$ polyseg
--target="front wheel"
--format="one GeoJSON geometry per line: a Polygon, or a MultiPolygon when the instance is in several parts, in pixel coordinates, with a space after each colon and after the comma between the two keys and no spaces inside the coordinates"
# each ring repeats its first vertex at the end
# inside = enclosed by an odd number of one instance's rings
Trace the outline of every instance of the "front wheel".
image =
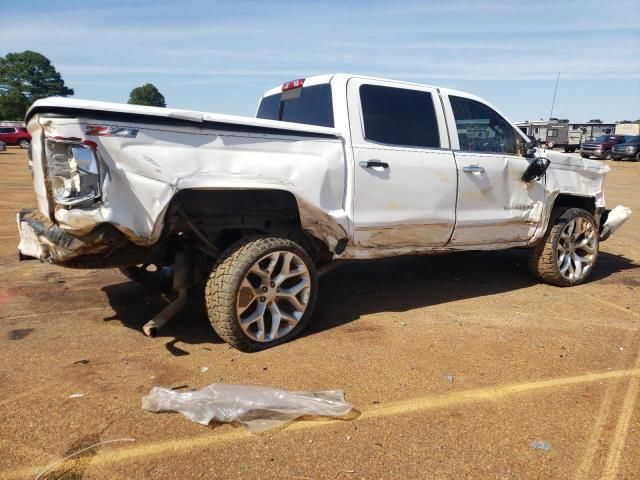
{"type": "Polygon", "coordinates": [[[606,151],[603,155],[603,159],[606,160],[610,160],[612,159],[612,155],[611,151],[606,151]]]}
{"type": "Polygon", "coordinates": [[[20,140],[19,140],[18,144],[20,148],[25,149],[29,148],[30,144],[30,141],[26,139],[22,139],[20,140]]]}
{"type": "Polygon", "coordinates": [[[579,284],[585,281],[593,269],[597,259],[599,247],[599,237],[598,228],[593,217],[588,211],[578,208],[569,208],[557,216],[541,241],[534,247],[529,250],[529,266],[533,274],[544,282],[559,286],[570,286],[579,284]]]}
{"type": "Polygon", "coordinates": [[[247,352],[261,350],[286,342],[299,334],[311,316],[317,295],[317,277],[314,264],[309,256],[301,246],[291,240],[275,237],[251,237],[242,240],[229,248],[215,265],[206,284],[205,297],[209,319],[216,333],[225,341],[239,350],[247,352]]]}

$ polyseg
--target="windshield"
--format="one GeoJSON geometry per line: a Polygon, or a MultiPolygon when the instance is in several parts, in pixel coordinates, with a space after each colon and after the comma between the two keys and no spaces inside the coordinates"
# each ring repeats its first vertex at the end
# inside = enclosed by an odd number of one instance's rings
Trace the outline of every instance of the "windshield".
{"type": "Polygon", "coordinates": [[[625,143],[629,143],[640,144],[640,136],[625,136],[625,143]]]}
{"type": "Polygon", "coordinates": [[[270,119],[328,127],[334,127],[331,90],[330,84],[321,84],[287,91],[283,94],[279,93],[263,98],[258,109],[256,118],[270,119]]]}
{"type": "Polygon", "coordinates": [[[595,141],[604,142],[611,140],[609,139],[613,140],[615,138],[608,135],[601,135],[597,137],[596,137],[595,141]]]}

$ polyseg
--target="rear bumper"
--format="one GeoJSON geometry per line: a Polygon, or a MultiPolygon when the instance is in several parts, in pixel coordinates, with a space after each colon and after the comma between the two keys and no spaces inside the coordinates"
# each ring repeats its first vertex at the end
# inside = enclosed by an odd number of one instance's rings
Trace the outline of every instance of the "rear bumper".
{"type": "Polygon", "coordinates": [[[17,213],[17,219],[20,242],[18,246],[20,260],[32,258],[51,263],[77,267],[98,268],[106,268],[139,263],[143,263],[150,258],[152,252],[148,249],[135,246],[124,237],[122,233],[109,224],[101,224],[88,234],[84,235],[75,235],[61,228],[46,218],[34,209],[24,209],[17,213]]]}

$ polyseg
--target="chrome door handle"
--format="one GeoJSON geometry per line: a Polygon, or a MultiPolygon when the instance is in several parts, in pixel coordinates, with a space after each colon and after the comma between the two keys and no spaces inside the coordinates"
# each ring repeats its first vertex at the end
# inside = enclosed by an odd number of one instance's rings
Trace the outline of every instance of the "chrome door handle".
{"type": "Polygon", "coordinates": [[[389,168],[389,164],[386,162],[384,162],[376,160],[370,160],[368,161],[361,161],[360,160],[359,165],[364,168],[373,168],[377,167],[385,169],[389,168]]]}
{"type": "Polygon", "coordinates": [[[470,166],[465,166],[462,168],[463,172],[468,173],[484,173],[485,169],[481,166],[477,165],[468,165],[470,166]]]}

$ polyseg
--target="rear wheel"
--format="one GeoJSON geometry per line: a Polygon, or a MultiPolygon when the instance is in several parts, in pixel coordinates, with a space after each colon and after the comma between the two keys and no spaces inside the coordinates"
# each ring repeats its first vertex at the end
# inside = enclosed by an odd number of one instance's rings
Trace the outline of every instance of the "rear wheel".
{"type": "Polygon", "coordinates": [[[21,147],[19,148],[25,149],[29,148],[30,142],[30,141],[26,139],[23,139],[19,140],[18,145],[21,147]]]}
{"type": "Polygon", "coordinates": [[[599,235],[596,223],[592,215],[588,211],[578,208],[569,208],[556,217],[543,239],[534,247],[529,250],[529,266],[533,274],[544,282],[559,286],[570,286],[579,284],[586,280],[593,269],[597,259],[599,246],[599,235]]]}
{"type": "Polygon", "coordinates": [[[216,333],[229,344],[243,351],[255,351],[265,349],[286,342],[299,334],[312,314],[317,292],[317,277],[314,264],[309,256],[301,246],[291,240],[275,237],[252,237],[242,240],[229,248],[214,266],[206,286],[205,297],[209,319],[216,333]]]}

